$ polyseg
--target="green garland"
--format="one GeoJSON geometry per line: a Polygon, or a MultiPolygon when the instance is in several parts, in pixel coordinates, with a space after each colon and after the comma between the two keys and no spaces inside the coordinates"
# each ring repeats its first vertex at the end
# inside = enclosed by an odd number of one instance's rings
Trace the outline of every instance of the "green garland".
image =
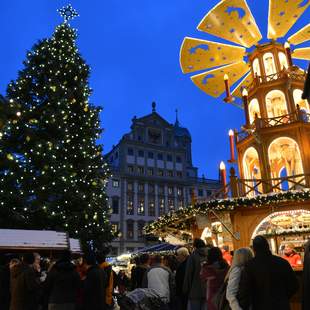
{"type": "Polygon", "coordinates": [[[219,211],[232,211],[237,207],[264,207],[272,205],[276,205],[284,202],[295,201],[303,201],[310,200],[310,189],[304,189],[300,190],[288,191],[283,192],[258,195],[254,197],[242,197],[222,199],[216,199],[201,203],[174,211],[160,217],[155,221],[144,228],[145,234],[151,234],[160,231],[164,232],[168,227],[173,229],[180,230],[189,229],[193,217],[200,215],[207,215],[210,210],[219,211]]]}

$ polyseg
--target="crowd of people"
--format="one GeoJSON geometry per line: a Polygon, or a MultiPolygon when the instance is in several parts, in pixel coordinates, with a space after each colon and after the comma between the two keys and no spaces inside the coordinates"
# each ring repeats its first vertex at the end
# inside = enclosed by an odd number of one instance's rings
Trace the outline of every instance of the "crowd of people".
{"type": "MultiPolygon", "coordinates": [[[[0,310],[99,310],[122,309],[122,297],[137,292],[133,300],[139,299],[144,292],[149,291],[155,293],[162,302],[158,308],[150,306],[143,309],[180,310],[263,310],[275,309],[290,310],[290,300],[299,288],[299,282],[290,264],[298,264],[302,259],[289,249],[285,250],[286,259],[272,254],[267,240],[261,236],[257,236],[253,241],[252,249],[248,248],[239,248],[231,255],[227,247],[221,248],[206,245],[202,239],[195,239],[190,252],[186,247],[179,248],[174,255],[144,254],[135,258],[135,264],[129,277],[123,269],[116,274],[107,262],[104,253],[90,253],[75,261],[71,259],[69,252],[65,252],[60,259],[52,263],[43,261],[38,254],[28,253],[18,257],[11,258],[9,262],[5,261],[5,256],[1,256],[0,267],[0,310]],[[113,295],[117,291],[120,302],[118,306],[113,295]]],[[[310,297],[308,293],[310,282],[310,256],[309,243],[306,244],[304,261],[302,310],[310,310],[310,297]]],[[[123,309],[136,309],[131,306],[123,309]]]]}

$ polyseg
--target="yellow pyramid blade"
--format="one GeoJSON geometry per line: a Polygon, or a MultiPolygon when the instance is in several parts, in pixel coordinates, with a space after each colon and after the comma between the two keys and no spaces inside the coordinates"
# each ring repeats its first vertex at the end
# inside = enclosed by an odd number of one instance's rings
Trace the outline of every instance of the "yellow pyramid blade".
{"type": "Polygon", "coordinates": [[[292,54],[292,57],[295,59],[310,60],[310,47],[305,47],[307,48],[303,48],[295,49],[292,54]]]}
{"type": "Polygon", "coordinates": [[[295,23],[298,19],[309,6],[310,4],[310,0],[269,0],[269,5],[268,28],[268,39],[274,39],[279,38],[285,36],[289,30],[295,23]]]}
{"type": "Polygon", "coordinates": [[[180,53],[180,60],[181,66],[183,73],[187,73],[196,71],[215,67],[231,63],[236,62],[242,61],[245,54],[245,48],[241,47],[218,43],[209,41],[186,37],[183,42],[180,53]]]}
{"type": "Polygon", "coordinates": [[[288,41],[293,44],[297,45],[309,40],[310,40],[310,23],[304,27],[288,38],[288,41]]]}
{"type": "Polygon", "coordinates": [[[245,86],[246,88],[253,82],[253,78],[251,72],[249,72],[242,80],[232,92],[232,96],[242,98],[242,91],[245,86]]]}
{"type": "Polygon", "coordinates": [[[237,81],[250,70],[249,66],[243,61],[235,63],[202,73],[191,77],[192,80],[195,85],[208,94],[214,97],[218,97],[225,91],[224,76],[226,73],[229,78],[229,84],[232,85],[237,81]]]}
{"type": "Polygon", "coordinates": [[[241,45],[246,47],[250,47],[257,43],[262,37],[258,27],[252,14],[245,0],[223,0],[210,11],[207,14],[200,23],[197,28],[199,30],[241,45]]]}

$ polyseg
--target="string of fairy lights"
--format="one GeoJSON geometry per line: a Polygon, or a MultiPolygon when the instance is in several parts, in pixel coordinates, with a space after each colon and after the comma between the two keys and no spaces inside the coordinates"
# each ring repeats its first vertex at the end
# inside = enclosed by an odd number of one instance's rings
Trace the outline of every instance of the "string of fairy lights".
{"type": "Polygon", "coordinates": [[[177,230],[188,229],[195,217],[200,216],[209,215],[210,210],[226,212],[227,211],[232,211],[238,208],[246,208],[253,207],[258,208],[278,205],[285,202],[296,201],[300,202],[310,200],[310,189],[304,189],[300,190],[292,190],[275,193],[263,194],[252,197],[242,197],[222,199],[215,199],[202,203],[198,203],[192,206],[186,207],[167,214],[160,217],[155,221],[144,227],[145,234],[154,234],[159,235],[166,232],[170,228],[177,230]]]}
{"type": "MultiPolygon", "coordinates": [[[[67,23],[79,14],[69,5],[58,10],[65,22],[56,27],[53,37],[38,42],[28,54],[25,63],[25,69],[20,72],[17,80],[9,84],[7,92],[10,107],[15,108],[16,112],[13,118],[8,119],[5,125],[0,131],[0,142],[2,146],[0,150],[0,157],[4,157],[8,166],[0,172],[0,194],[6,194],[8,198],[0,201],[1,206],[10,208],[12,203],[16,197],[23,202],[23,215],[26,221],[30,218],[31,213],[38,210],[33,208],[33,201],[47,202],[39,208],[51,216],[61,218],[65,227],[75,226],[74,233],[79,234],[80,230],[95,227],[97,231],[105,232],[110,223],[108,217],[111,210],[107,207],[106,187],[110,174],[108,167],[103,158],[101,145],[96,143],[102,132],[100,127],[99,116],[101,109],[89,104],[89,98],[91,91],[88,85],[89,68],[82,58],[75,44],[77,33],[67,23]],[[81,222],[73,222],[81,217],[81,212],[84,216],[84,227],[80,226],[81,222]],[[63,206],[72,205],[71,213],[63,206]],[[47,197],[52,195],[55,201],[49,201],[47,197]],[[78,203],[83,206],[75,208],[78,203]]],[[[13,211],[21,211],[18,206],[13,205],[13,211]]]]}

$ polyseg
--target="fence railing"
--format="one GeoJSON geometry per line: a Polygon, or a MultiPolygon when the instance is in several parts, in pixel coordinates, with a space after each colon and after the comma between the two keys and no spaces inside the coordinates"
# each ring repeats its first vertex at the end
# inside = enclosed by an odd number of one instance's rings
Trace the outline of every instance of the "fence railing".
{"type": "MultiPolygon", "coordinates": [[[[263,194],[265,193],[304,189],[309,187],[310,174],[298,174],[300,175],[295,175],[284,177],[264,179],[240,179],[235,176],[230,176],[230,183],[229,183],[217,191],[212,194],[207,200],[228,198],[229,197],[251,197],[263,194]]],[[[197,202],[205,202],[207,199],[197,199],[197,202]]]]}
{"type": "Polygon", "coordinates": [[[262,128],[266,128],[283,125],[298,122],[310,123],[310,113],[307,112],[298,108],[293,112],[288,114],[286,114],[271,118],[261,118],[257,117],[251,125],[241,131],[236,133],[236,138],[238,143],[242,141],[253,134],[257,130],[262,128]]]}
{"type": "Polygon", "coordinates": [[[260,85],[268,82],[272,82],[282,78],[288,77],[291,79],[300,81],[304,81],[305,80],[306,72],[287,70],[288,69],[284,69],[281,71],[268,75],[264,75],[260,76],[256,75],[253,80],[249,85],[247,88],[249,92],[250,91],[254,88],[258,87],[260,85]]]}

